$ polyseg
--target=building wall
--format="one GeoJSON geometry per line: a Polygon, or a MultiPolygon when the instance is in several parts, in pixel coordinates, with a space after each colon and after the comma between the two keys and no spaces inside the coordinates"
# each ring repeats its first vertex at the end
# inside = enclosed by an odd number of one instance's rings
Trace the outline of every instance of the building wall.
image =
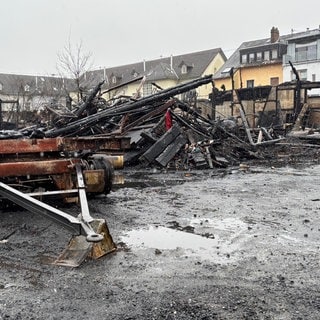
{"type": "MultiPolygon", "coordinates": [[[[122,95],[127,96],[133,96],[137,91],[140,85],[140,82],[134,82],[136,83],[129,84],[120,88],[107,93],[103,97],[108,100],[113,97],[122,95]]],[[[194,80],[193,78],[186,79],[182,81],[178,79],[165,79],[152,81],[147,78],[145,84],[152,82],[154,82],[159,86],[164,89],[166,89],[177,86],[179,84],[188,82],[194,80]]],[[[225,62],[223,58],[220,53],[209,63],[208,66],[201,76],[209,75],[210,74],[214,74],[225,62]]],[[[205,85],[204,85],[197,88],[196,91],[199,99],[208,99],[208,95],[212,92],[212,84],[210,83],[205,85]]],[[[157,90],[155,86],[151,89],[154,94],[157,90]]],[[[141,94],[143,94],[143,88],[141,88],[141,94]]]]}
{"type": "MultiPolygon", "coordinates": [[[[139,90],[141,96],[143,96],[143,86],[140,81],[139,81],[132,83],[114,90],[107,93],[102,96],[104,99],[108,100],[112,98],[121,96],[126,96],[133,97],[137,92],[139,90]]],[[[144,83],[145,86],[149,83],[154,82],[159,86],[164,89],[170,88],[176,86],[178,82],[174,80],[168,79],[159,80],[155,81],[148,81],[148,78],[144,83]]],[[[152,88],[152,93],[156,93],[157,89],[154,85],[152,88]]]]}
{"type": "MultiPolygon", "coordinates": [[[[248,68],[248,67],[239,69],[237,73],[241,73],[242,85],[243,88],[247,88],[247,81],[250,80],[254,80],[254,86],[258,86],[271,85],[271,78],[279,78],[279,83],[283,83],[283,79],[282,64],[280,63],[277,64],[257,66],[248,68]]],[[[239,85],[240,76],[239,79],[237,76],[237,85],[239,85]]]]}
{"type": "MultiPolygon", "coordinates": [[[[316,60],[318,61],[311,61],[303,63],[294,63],[294,66],[300,75],[301,80],[314,81],[320,81],[320,60],[316,60]]],[[[284,65],[283,68],[283,74],[284,82],[290,81],[294,79],[295,79],[295,77],[292,73],[292,69],[290,65],[284,65]]],[[[308,95],[320,95],[320,89],[313,89],[308,91],[308,95]]]]}
{"type": "MultiPolygon", "coordinates": [[[[306,72],[302,74],[305,75],[307,77],[300,80],[316,81],[320,81],[320,61],[314,61],[316,62],[295,63],[294,62],[294,66],[298,72],[304,71],[305,70],[306,72]]],[[[295,76],[292,77],[292,69],[290,65],[284,65],[283,68],[283,76],[284,82],[290,81],[296,78],[295,77],[295,76]]]]}
{"type": "MultiPolygon", "coordinates": [[[[223,78],[221,79],[215,79],[214,82],[215,87],[220,90],[222,89],[222,86],[224,86],[226,90],[230,90],[232,89],[232,85],[231,78],[223,78]]],[[[239,86],[241,85],[237,86],[235,87],[237,88],[241,87],[239,86]]],[[[235,76],[237,76],[236,74],[235,76]]],[[[240,84],[240,81],[239,82],[240,84]]]]}
{"type": "MultiPolygon", "coordinates": [[[[206,69],[203,73],[202,76],[208,75],[210,74],[214,75],[222,66],[225,62],[223,58],[220,53],[215,56],[215,57],[210,63],[206,69]]],[[[210,83],[199,87],[197,90],[199,100],[200,99],[207,99],[209,94],[212,92],[212,84],[210,83]]]]}
{"type": "MultiPolygon", "coordinates": [[[[239,68],[234,71],[234,88],[236,89],[243,88],[247,88],[247,80],[254,80],[254,86],[259,86],[270,85],[271,83],[270,79],[278,77],[281,84],[283,81],[282,63],[274,64],[256,66],[239,68]]],[[[217,79],[213,82],[215,82],[215,87],[220,90],[221,86],[224,85],[227,91],[232,89],[232,82],[229,76],[222,79],[217,79]]]]}

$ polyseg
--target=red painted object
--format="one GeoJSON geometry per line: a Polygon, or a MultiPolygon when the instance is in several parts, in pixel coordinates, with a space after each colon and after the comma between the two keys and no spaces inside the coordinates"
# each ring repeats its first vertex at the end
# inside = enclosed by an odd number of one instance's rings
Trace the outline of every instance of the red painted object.
{"type": "Polygon", "coordinates": [[[168,131],[172,126],[172,119],[171,110],[172,109],[168,108],[165,115],[165,122],[166,130],[168,131]]]}

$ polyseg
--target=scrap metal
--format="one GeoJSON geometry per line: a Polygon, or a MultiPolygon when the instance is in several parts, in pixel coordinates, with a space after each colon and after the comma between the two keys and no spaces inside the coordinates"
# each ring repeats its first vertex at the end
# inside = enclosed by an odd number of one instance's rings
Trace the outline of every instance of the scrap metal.
{"type": "Polygon", "coordinates": [[[94,194],[110,193],[112,185],[114,167],[122,167],[121,155],[128,146],[128,139],[123,137],[100,137],[96,139],[92,137],[76,137],[74,138],[27,139],[9,140],[0,140],[0,194],[3,202],[8,200],[34,213],[40,214],[52,220],[72,232],[73,237],[68,246],[55,262],[57,264],[75,267],[81,264],[88,256],[96,258],[116,250],[116,247],[109,232],[105,219],[95,219],[90,214],[87,199],[87,193],[94,194]],[[81,211],[77,217],[58,209],[38,199],[44,199],[50,196],[62,198],[66,202],[80,202],[81,211]]]}

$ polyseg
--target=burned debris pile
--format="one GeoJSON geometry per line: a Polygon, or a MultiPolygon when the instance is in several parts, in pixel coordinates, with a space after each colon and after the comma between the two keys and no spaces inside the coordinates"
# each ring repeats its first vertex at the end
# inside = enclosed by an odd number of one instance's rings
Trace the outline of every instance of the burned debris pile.
{"type": "MultiPolygon", "coordinates": [[[[132,166],[136,165],[148,167],[154,166],[171,169],[202,169],[235,165],[249,159],[268,160],[277,156],[280,144],[285,137],[283,130],[278,130],[274,125],[253,127],[249,123],[245,110],[240,100],[232,102],[232,107],[237,109],[237,116],[221,119],[203,112],[197,105],[181,97],[188,97],[198,86],[214,84],[210,75],[167,89],[162,89],[154,83],[158,92],[138,99],[139,93],[133,97],[121,96],[106,100],[102,97],[103,81],[97,84],[83,100],[71,109],[59,109],[54,106],[46,106],[46,120],[36,125],[16,131],[7,132],[0,132],[0,139],[16,138],[37,138],[82,137],[87,136],[99,138],[104,137],[130,137],[130,149],[125,151],[124,157],[126,166],[132,166]]],[[[214,106],[210,98],[207,102],[207,107],[213,111],[214,106]]]]}

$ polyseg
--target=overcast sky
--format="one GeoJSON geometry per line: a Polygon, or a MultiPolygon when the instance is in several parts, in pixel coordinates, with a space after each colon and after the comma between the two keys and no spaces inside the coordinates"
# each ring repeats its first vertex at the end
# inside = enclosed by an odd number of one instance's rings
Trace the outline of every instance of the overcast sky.
{"type": "Polygon", "coordinates": [[[280,34],[290,34],[292,29],[296,32],[319,28],[320,22],[320,0],[297,1],[281,0],[258,1],[254,0],[230,0],[226,1],[206,0],[1,0],[1,9],[0,28],[1,32],[0,61],[0,73],[38,74],[47,75],[57,73],[57,54],[70,42],[74,47],[82,41],[84,53],[91,53],[94,68],[110,67],[158,58],[164,56],[176,55],[221,47],[228,57],[242,42],[269,37],[271,26],[279,27],[280,34]]]}

